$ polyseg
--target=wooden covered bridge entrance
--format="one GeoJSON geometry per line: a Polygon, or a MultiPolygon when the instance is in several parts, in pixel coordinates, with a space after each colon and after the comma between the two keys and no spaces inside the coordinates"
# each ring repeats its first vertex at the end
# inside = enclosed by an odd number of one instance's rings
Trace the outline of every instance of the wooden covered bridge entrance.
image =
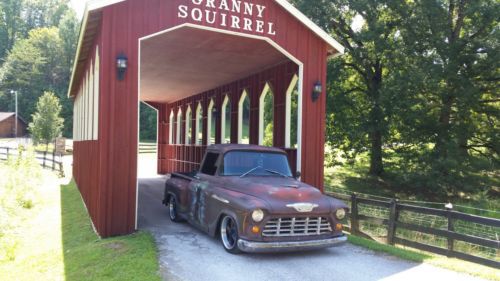
{"type": "Polygon", "coordinates": [[[144,101],[159,110],[158,135],[158,172],[163,174],[176,171],[190,171],[198,167],[207,145],[219,143],[242,143],[268,145],[285,149],[295,170],[301,172],[303,181],[322,188],[324,155],[326,62],[328,58],[342,53],[344,48],[284,0],[227,1],[223,0],[115,0],[91,2],[85,14],[69,95],[75,99],[74,160],[74,176],[98,232],[104,237],[130,233],[136,229],[138,124],[138,102],[144,101]]]}

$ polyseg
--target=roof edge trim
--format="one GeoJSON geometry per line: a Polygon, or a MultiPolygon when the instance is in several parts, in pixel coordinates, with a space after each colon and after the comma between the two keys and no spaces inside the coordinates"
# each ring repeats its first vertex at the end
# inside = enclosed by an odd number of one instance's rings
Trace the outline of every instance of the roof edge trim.
{"type": "Polygon", "coordinates": [[[291,14],[297,18],[301,22],[312,31],[315,33],[322,39],[335,49],[337,50],[340,55],[345,54],[345,47],[338,42],[334,38],[313,22],[299,10],[291,4],[286,0],[274,0],[291,14]]]}
{"type": "Polygon", "coordinates": [[[78,59],[81,52],[81,48],[86,29],[89,13],[91,12],[117,3],[127,1],[125,0],[93,0],[86,3],[83,17],[81,25],[77,48],[73,64],[72,73],[67,95],[69,97],[71,97],[71,93],[75,77],[74,76],[74,72],[78,64],[78,59]]]}

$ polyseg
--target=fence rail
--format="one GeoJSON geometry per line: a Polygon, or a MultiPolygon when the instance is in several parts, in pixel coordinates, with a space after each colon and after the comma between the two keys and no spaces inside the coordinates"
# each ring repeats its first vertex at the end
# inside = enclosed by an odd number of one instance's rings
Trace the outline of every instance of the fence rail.
{"type": "MultiPolygon", "coordinates": [[[[40,165],[44,168],[50,169],[53,171],[58,171],[64,177],[64,171],[62,157],[55,154],[55,152],[49,153],[46,151],[35,151],[35,158],[40,165]]],[[[6,161],[13,157],[24,157],[22,151],[16,148],[0,147],[0,161],[6,161]]]]}
{"type": "Polygon", "coordinates": [[[386,243],[391,245],[398,244],[417,249],[468,261],[500,269],[500,219],[485,217],[458,212],[451,209],[438,209],[399,203],[397,199],[373,199],[359,196],[355,193],[347,194],[328,192],[327,195],[350,202],[352,211],[347,215],[348,228],[352,234],[369,238],[373,236],[363,231],[361,226],[372,224],[379,228],[384,228],[386,232],[385,239],[386,243]]]}

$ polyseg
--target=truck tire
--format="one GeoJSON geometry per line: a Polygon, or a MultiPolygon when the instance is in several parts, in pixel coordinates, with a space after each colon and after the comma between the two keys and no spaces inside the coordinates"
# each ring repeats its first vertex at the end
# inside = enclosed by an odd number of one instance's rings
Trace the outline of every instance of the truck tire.
{"type": "Polygon", "coordinates": [[[232,254],[237,254],[241,253],[238,247],[238,242],[239,238],[238,229],[237,225],[234,219],[230,216],[225,215],[223,218],[220,225],[220,232],[219,230],[221,241],[223,246],[226,251],[232,254]]]}
{"type": "Polygon", "coordinates": [[[169,206],[169,216],[171,221],[178,223],[178,222],[182,222],[182,220],[179,216],[177,210],[177,202],[174,196],[170,196],[169,201],[168,208],[169,206]]]}

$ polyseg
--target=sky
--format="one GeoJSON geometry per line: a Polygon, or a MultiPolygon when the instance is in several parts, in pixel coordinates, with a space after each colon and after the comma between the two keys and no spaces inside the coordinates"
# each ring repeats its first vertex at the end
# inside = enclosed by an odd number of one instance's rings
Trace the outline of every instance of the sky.
{"type": "Polygon", "coordinates": [[[84,0],[71,0],[70,3],[72,7],[77,13],[77,15],[81,18],[82,18],[85,8],[85,3],[88,1],[84,0]]]}

